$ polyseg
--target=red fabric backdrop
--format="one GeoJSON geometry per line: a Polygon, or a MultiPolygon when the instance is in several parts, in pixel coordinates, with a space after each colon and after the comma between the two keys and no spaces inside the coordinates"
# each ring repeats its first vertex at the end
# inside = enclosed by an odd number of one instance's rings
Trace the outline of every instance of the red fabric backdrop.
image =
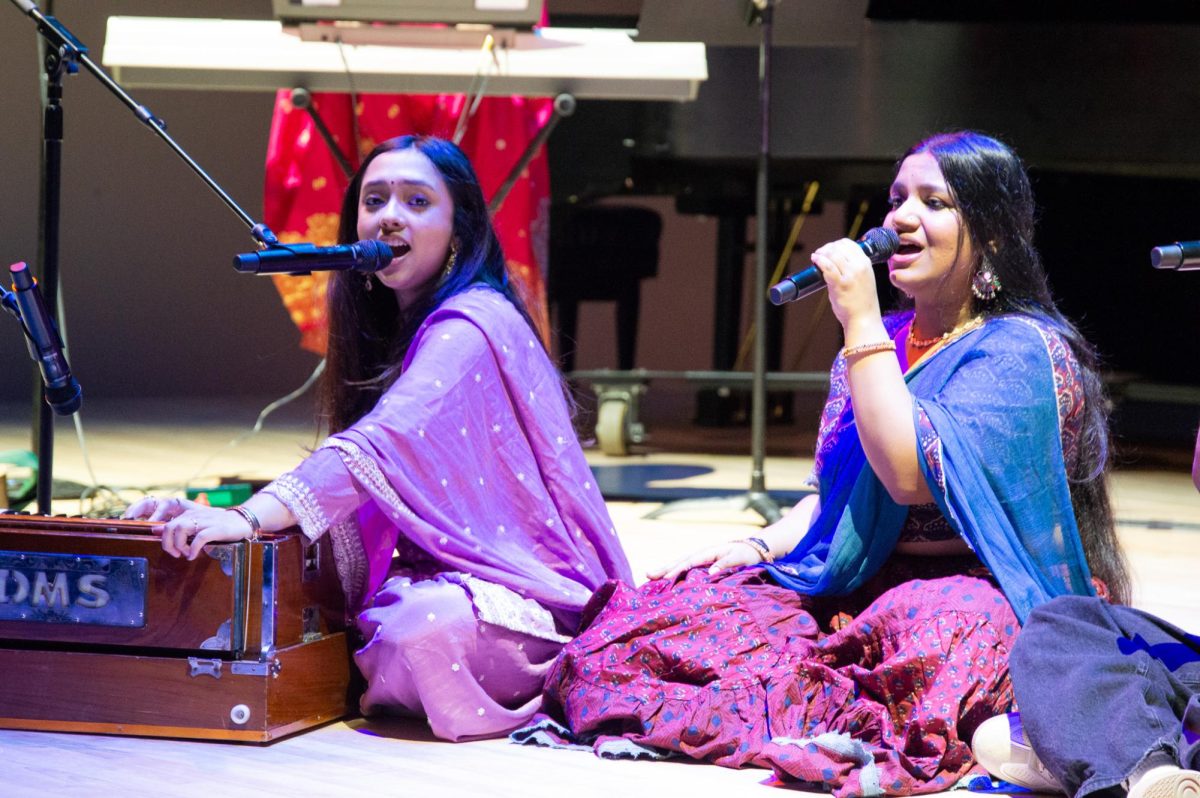
{"type": "MultiPolygon", "coordinates": [[[[309,241],[320,246],[336,243],[340,203],[348,182],[307,112],[293,108],[288,90],[277,94],[266,162],[264,220],[283,242],[309,241]]],[[[362,95],[353,110],[349,94],[313,93],[313,105],[352,167],[381,140],[412,133],[452,138],[464,101],[463,95],[362,95]],[[357,118],[358,138],[356,143],[353,120],[357,118]]],[[[549,208],[549,179],[544,147],[525,169],[493,220],[506,255],[510,274],[544,340],[548,340],[548,320],[544,274],[547,267],[549,208]]],[[[483,98],[460,144],[472,161],[480,179],[485,197],[490,200],[551,112],[551,100],[542,98],[483,98]]],[[[323,355],[326,331],[324,301],[327,273],[308,276],[276,276],[274,280],[289,314],[301,333],[301,346],[323,355]]]]}

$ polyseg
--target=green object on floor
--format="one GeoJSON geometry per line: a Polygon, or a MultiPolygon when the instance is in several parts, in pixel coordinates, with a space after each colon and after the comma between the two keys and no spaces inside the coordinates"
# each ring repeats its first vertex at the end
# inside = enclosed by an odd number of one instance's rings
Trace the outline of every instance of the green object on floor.
{"type": "Polygon", "coordinates": [[[210,488],[187,488],[186,495],[188,499],[202,502],[214,507],[231,507],[239,505],[249,499],[252,494],[252,486],[248,483],[229,483],[210,488]]]}
{"type": "Polygon", "coordinates": [[[0,452],[0,466],[8,465],[15,466],[19,469],[28,469],[31,474],[27,477],[16,477],[8,476],[8,469],[0,468],[0,472],[5,480],[5,489],[8,499],[8,509],[19,510],[36,498],[38,469],[38,459],[33,452],[25,450],[9,450],[0,452]]]}

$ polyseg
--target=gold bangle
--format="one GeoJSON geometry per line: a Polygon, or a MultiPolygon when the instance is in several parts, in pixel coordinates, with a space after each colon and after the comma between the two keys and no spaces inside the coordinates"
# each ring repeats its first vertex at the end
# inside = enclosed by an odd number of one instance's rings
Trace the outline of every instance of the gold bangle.
{"type": "Polygon", "coordinates": [[[229,509],[238,514],[248,523],[251,528],[251,535],[246,539],[252,542],[256,542],[260,539],[261,523],[255,514],[244,505],[240,505],[229,509]]]}
{"type": "Polygon", "coordinates": [[[846,347],[842,349],[842,355],[848,361],[851,357],[862,356],[882,352],[896,350],[896,343],[892,340],[884,341],[859,345],[851,347],[846,347]]]}

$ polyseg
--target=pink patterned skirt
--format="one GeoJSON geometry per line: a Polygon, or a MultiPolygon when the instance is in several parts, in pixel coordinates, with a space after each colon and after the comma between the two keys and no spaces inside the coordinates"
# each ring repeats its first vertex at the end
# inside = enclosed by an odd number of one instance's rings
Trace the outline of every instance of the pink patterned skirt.
{"type": "Polygon", "coordinates": [[[547,678],[548,709],[567,723],[566,739],[592,744],[598,752],[673,751],[728,767],[771,767],[781,779],[820,785],[839,796],[904,795],[948,789],[972,768],[969,736],[981,721],[1008,710],[1013,702],[1006,661],[1020,626],[1007,601],[975,557],[896,557],[860,591],[845,597],[808,597],[779,586],[761,569],[749,568],[711,578],[700,568],[674,584],[657,580],[637,590],[613,581],[598,591],[588,609],[591,625],[563,650],[547,678]]]}

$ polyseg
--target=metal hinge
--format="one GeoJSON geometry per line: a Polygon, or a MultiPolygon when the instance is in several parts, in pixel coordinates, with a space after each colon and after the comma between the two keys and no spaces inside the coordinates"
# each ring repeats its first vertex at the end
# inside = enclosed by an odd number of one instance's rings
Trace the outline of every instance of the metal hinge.
{"type": "Polygon", "coordinates": [[[194,678],[200,676],[207,675],[217,679],[221,679],[222,661],[218,659],[203,659],[195,657],[189,657],[188,662],[190,670],[190,676],[194,678]]]}
{"type": "Polygon", "coordinates": [[[282,667],[281,663],[277,658],[269,662],[245,661],[238,661],[231,663],[231,673],[235,675],[265,676],[269,675],[276,679],[282,667]]]}

